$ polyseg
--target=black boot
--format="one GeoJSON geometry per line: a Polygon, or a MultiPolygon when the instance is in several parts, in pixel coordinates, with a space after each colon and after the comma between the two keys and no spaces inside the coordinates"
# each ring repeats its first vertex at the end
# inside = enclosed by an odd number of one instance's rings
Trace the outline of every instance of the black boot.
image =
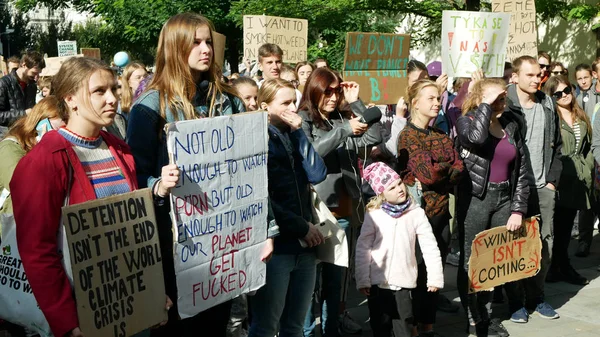
{"type": "Polygon", "coordinates": [[[489,329],[490,324],[490,320],[484,320],[477,323],[476,324],[475,328],[477,337],[501,337],[498,333],[493,330],[489,329]]]}

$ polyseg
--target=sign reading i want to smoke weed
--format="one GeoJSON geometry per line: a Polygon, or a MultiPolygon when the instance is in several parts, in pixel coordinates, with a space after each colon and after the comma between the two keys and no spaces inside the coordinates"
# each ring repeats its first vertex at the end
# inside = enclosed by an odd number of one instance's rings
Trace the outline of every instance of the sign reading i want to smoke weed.
{"type": "Polygon", "coordinates": [[[307,51],[308,21],[303,19],[276,17],[263,15],[243,15],[244,59],[258,60],[258,50],[263,44],[270,43],[278,45],[283,51],[283,61],[286,63],[295,63],[307,60],[307,51]]]}
{"type": "Polygon", "coordinates": [[[536,217],[524,219],[521,227],[517,231],[509,232],[504,226],[480,232],[473,241],[471,255],[469,262],[469,293],[492,290],[495,286],[536,275],[540,271],[541,253],[542,247],[539,230],[539,223],[536,217]]]}
{"type": "Polygon", "coordinates": [[[230,116],[224,116],[171,123],[167,127],[167,147],[170,155],[180,170],[180,178],[177,186],[171,190],[171,210],[174,238],[174,261],[177,280],[179,313],[182,318],[186,318],[245,293],[255,290],[264,285],[266,266],[259,258],[267,236],[268,193],[267,184],[267,162],[268,144],[266,111],[230,116]]]}
{"type": "Polygon", "coordinates": [[[510,25],[510,14],[500,13],[457,11],[443,11],[442,26],[442,60],[443,72],[450,77],[470,77],[472,73],[478,69],[482,69],[487,77],[503,77],[505,64],[509,29],[510,25]]]}
{"type": "Polygon", "coordinates": [[[149,188],[128,193],[63,207],[63,222],[67,236],[73,274],[73,280],[80,328],[86,337],[126,337],[147,329],[167,319],[167,313],[165,309],[166,298],[162,268],[162,260],[152,197],[149,188]]]}
{"type": "Polygon", "coordinates": [[[343,77],[345,81],[356,81],[360,86],[360,97],[367,102],[379,104],[394,104],[405,93],[408,83],[406,69],[409,59],[410,35],[373,33],[347,32],[343,77]]]}

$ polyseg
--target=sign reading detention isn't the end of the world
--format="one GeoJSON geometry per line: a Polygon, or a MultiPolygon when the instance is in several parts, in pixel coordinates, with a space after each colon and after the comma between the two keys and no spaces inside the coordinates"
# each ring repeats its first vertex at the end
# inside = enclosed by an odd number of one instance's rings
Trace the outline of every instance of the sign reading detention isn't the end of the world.
{"type": "Polygon", "coordinates": [[[167,125],[167,143],[169,153],[180,170],[180,178],[177,186],[171,190],[171,213],[173,222],[175,271],[177,279],[179,315],[186,318],[245,293],[255,290],[264,285],[266,268],[260,257],[267,235],[268,192],[267,185],[267,162],[268,144],[266,111],[178,122],[167,125]]]}

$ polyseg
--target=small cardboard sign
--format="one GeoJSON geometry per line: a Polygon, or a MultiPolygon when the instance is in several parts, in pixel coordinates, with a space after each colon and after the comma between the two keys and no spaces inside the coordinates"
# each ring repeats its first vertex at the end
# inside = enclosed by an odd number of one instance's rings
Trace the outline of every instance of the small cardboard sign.
{"type": "Polygon", "coordinates": [[[57,41],[58,49],[58,57],[73,56],[77,55],[77,45],[76,41],[57,41]]]}
{"type": "Polygon", "coordinates": [[[505,64],[509,29],[510,25],[510,14],[500,13],[457,11],[443,11],[441,44],[442,64],[443,72],[450,77],[469,77],[478,69],[482,69],[487,77],[503,77],[505,64]]]}
{"type": "Polygon", "coordinates": [[[410,35],[373,33],[347,32],[344,66],[343,77],[344,81],[356,81],[360,86],[360,96],[366,102],[378,104],[395,104],[401,96],[405,94],[408,83],[406,68],[409,61],[410,35]]]}
{"type": "Polygon", "coordinates": [[[532,56],[537,58],[537,31],[535,0],[492,0],[492,12],[499,12],[508,13],[511,15],[507,49],[507,61],[510,62],[519,56],[526,55],[532,56]]]}
{"type": "Polygon", "coordinates": [[[542,246],[540,236],[538,219],[533,217],[524,220],[520,229],[512,232],[508,231],[504,226],[484,231],[478,234],[473,241],[468,273],[469,277],[469,293],[492,290],[496,286],[506,283],[534,276],[539,272],[541,264],[541,252],[542,246]]]}
{"type": "Polygon", "coordinates": [[[115,336],[130,336],[167,320],[165,289],[162,268],[162,259],[158,236],[158,230],[150,188],[127,193],[62,208],[63,219],[70,253],[74,287],[80,328],[86,336],[96,337],[115,336]]]}
{"type": "Polygon", "coordinates": [[[307,60],[308,21],[304,19],[278,17],[262,15],[243,15],[244,59],[258,60],[258,50],[264,43],[272,43],[278,45],[283,51],[283,62],[288,63],[295,63],[307,60]]]}
{"type": "Polygon", "coordinates": [[[4,57],[0,55],[0,73],[3,75],[7,75],[8,73],[8,71],[6,61],[4,57]]]}
{"type": "Polygon", "coordinates": [[[97,59],[101,59],[101,52],[100,48],[80,48],[80,54],[86,57],[88,57],[97,59]]]}
{"type": "Polygon", "coordinates": [[[45,61],[46,66],[42,71],[40,74],[40,77],[51,76],[53,76],[57,74],[60,69],[60,68],[65,61],[72,57],[82,57],[85,55],[80,54],[79,55],[62,57],[54,57],[46,58],[45,61]]]}
{"type": "Polygon", "coordinates": [[[180,178],[177,186],[171,190],[170,199],[174,238],[174,265],[177,282],[179,315],[184,319],[248,292],[256,290],[265,284],[266,266],[259,258],[267,236],[268,193],[267,184],[268,125],[266,112],[260,112],[176,122],[167,125],[167,146],[169,154],[180,169],[180,178]]]}
{"type": "Polygon", "coordinates": [[[219,67],[220,68],[222,68],[224,64],[225,54],[226,40],[226,36],[217,32],[213,32],[213,37],[212,35],[213,40],[214,60],[219,67]]]}

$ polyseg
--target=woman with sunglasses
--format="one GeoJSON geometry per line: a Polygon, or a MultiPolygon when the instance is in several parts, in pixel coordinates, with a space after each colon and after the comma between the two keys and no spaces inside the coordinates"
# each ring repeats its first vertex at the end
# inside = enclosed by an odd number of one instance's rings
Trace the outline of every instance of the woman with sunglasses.
{"type": "MultiPolygon", "coordinates": [[[[359,121],[366,107],[359,98],[359,85],[354,82],[343,82],[340,76],[328,68],[318,68],[312,73],[305,86],[298,114],[303,118],[302,128],[317,152],[324,159],[328,173],[325,181],[315,186],[316,191],[338,220],[341,227],[347,231],[351,248],[356,234],[350,226],[350,221],[353,214],[353,202],[361,197],[360,189],[361,181],[357,152],[360,148],[381,143],[380,123],[375,123],[372,127],[359,121]]],[[[349,278],[346,268],[322,262],[321,268],[322,278],[322,324],[324,336],[333,337],[338,335],[338,317],[343,310],[349,278]]],[[[361,328],[344,313],[342,317],[342,329],[350,333],[357,333],[361,328]]],[[[305,337],[314,335],[315,320],[311,308],[308,312],[305,327],[305,337]]]]}
{"type": "Polygon", "coordinates": [[[566,67],[560,62],[556,62],[556,61],[551,63],[549,68],[550,70],[551,76],[557,76],[561,75],[568,76],[568,71],[566,67]]]}
{"type": "Polygon", "coordinates": [[[589,283],[587,279],[576,272],[569,262],[568,250],[575,218],[578,210],[580,213],[579,226],[589,226],[588,222],[593,222],[594,216],[591,208],[592,204],[592,174],[594,161],[591,149],[591,138],[592,134],[590,120],[578,103],[573,95],[571,84],[565,76],[554,76],[548,80],[544,90],[547,94],[552,96],[556,103],[556,108],[560,117],[562,144],[561,150],[562,154],[561,160],[563,165],[557,192],[557,197],[554,219],[554,239],[552,263],[546,281],[553,282],[564,281],[578,285],[585,285],[589,283]]]}

